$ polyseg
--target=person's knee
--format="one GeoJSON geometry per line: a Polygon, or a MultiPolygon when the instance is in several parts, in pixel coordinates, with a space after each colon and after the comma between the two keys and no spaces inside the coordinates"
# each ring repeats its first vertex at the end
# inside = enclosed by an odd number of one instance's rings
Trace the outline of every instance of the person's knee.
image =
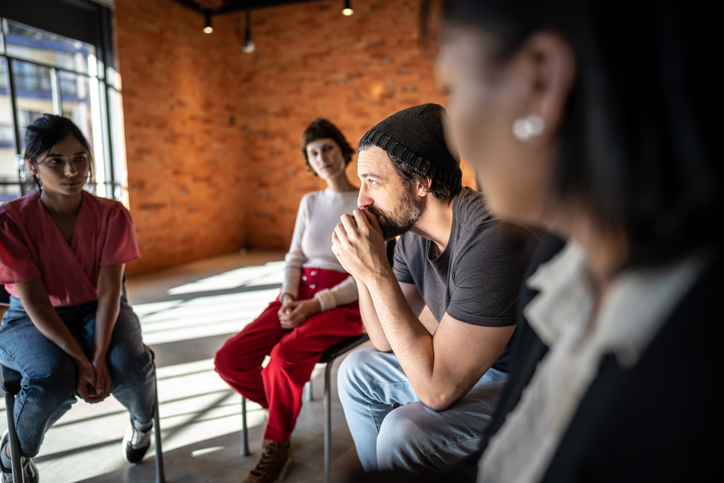
{"type": "Polygon", "coordinates": [[[231,352],[228,347],[228,341],[217,352],[214,358],[214,365],[216,372],[222,376],[222,379],[226,375],[231,371],[231,364],[232,360],[231,356],[231,352]]]}
{"type": "Polygon", "coordinates": [[[75,366],[68,358],[61,358],[53,360],[48,360],[42,369],[26,374],[26,378],[23,382],[23,386],[33,393],[48,401],[49,404],[60,404],[65,400],[74,399],[77,388],[77,378],[75,366]]]}
{"type": "Polygon", "coordinates": [[[377,440],[377,454],[379,470],[403,469],[410,470],[419,466],[422,457],[419,443],[426,438],[424,426],[420,420],[417,406],[423,404],[418,402],[405,405],[393,410],[387,415],[382,423],[377,440]]]}
{"type": "Polygon", "coordinates": [[[251,380],[255,379],[258,375],[260,367],[258,364],[253,364],[244,355],[247,351],[237,336],[227,341],[216,354],[214,360],[215,370],[223,380],[227,381],[232,380],[236,381],[251,380]]]}
{"type": "Polygon", "coordinates": [[[109,368],[115,373],[115,377],[122,377],[126,376],[133,377],[137,377],[139,373],[145,372],[151,369],[152,363],[152,358],[149,352],[144,349],[142,345],[139,346],[123,341],[109,348],[108,359],[109,368]]]}
{"type": "Polygon", "coordinates": [[[469,420],[464,425],[460,419],[441,419],[440,413],[433,411],[417,401],[392,410],[385,418],[381,425],[377,443],[377,456],[380,470],[402,469],[422,474],[438,472],[458,461],[478,447],[482,432],[471,431],[469,427],[475,423],[469,420]]]}

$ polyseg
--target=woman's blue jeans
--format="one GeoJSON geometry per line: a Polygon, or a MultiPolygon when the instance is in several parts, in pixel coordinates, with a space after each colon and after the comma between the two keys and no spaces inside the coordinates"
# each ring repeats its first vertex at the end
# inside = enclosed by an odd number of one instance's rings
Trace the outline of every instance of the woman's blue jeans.
{"type": "MultiPolygon", "coordinates": [[[[76,368],[70,357],[56,345],[39,332],[27,314],[18,298],[11,296],[10,307],[4,315],[0,329],[0,363],[6,367],[17,371],[22,375],[21,390],[16,399],[14,416],[23,456],[33,457],[38,453],[46,431],[67,411],[76,400],[77,392],[76,368]]],[[[139,320],[122,294],[120,308],[108,351],[108,365],[112,381],[111,394],[128,409],[133,419],[142,423],[152,421],[155,398],[154,381],[154,368],[150,352],[146,351],[143,345],[139,320]]],[[[93,353],[97,302],[90,302],[82,305],[67,307],[57,307],[56,311],[90,359],[93,353]]]]}

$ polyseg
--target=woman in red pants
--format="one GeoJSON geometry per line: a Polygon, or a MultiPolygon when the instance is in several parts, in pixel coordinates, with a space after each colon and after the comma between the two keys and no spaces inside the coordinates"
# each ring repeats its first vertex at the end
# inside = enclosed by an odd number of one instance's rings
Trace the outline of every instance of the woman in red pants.
{"type": "Polygon", "coordinates": [[[340,131],[329,121],[319,118],[306,129],[302,137],[302,150],[309,168],[327,183],[326,190],[308,193],[301,201],[290,249],[286,256],[285,276],[280,296],[254,321],[225,343],[216,355],[215,362],[216,372],[236,391],[270,411],[264,436],[260,460],[244,481],[248,483],[261,483],[281,481],[292,460],[292,447],[290,437],[301,407],[302,391],[322,353],[331,346],[347,338],[364,333],[357,302],[358,294],[354,278],[344,271],[331,250],[330,237],[342,214],[352,212],[357,206],[358,189],[350,182],[345,170],[354,152],[340,131]],[[260,366],[267,355],[271,357],[266,367],[260,366]]]}

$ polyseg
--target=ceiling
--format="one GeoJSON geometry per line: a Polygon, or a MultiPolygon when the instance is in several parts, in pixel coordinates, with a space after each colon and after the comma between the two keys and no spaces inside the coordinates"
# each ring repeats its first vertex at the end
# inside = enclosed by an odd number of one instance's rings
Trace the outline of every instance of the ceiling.
{"type": "Polygon", "coordinates": [[[315,0],[171,0],[177,3],[205,15],[217,15],[277,6],[299,3],[307,3],[315,0]]]}

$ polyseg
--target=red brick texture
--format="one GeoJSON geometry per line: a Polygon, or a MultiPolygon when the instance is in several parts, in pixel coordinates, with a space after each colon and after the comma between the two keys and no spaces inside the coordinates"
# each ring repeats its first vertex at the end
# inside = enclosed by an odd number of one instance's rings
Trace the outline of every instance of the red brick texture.
{"type": "MultiPolygon", "coordinates": [[[[143,258],[129,266],[129,273],[137,274],[245,248],[258,249],[286,249],[290,241],[298,203],[305,192],[324,188],[324,183],[306,170],[299,143],[302,131],[315,117],[324,116],[338,125],[353,146],[372,125],[400,109],[425,102],[446,103],[433,78],[433,53],[418,46],[418,0],[355,0],[353,17],[341,16],[342,1],[320,1],[252,11],[252,37],[258,49],[252,55],[242,53],[243,13],[213,17],[214,34],[203,34],[204,17],[169,0],[116,0],[117,38],[123,93],[130,205],[143,258]]],[[[474,173],[464,162],[464,184],[474,185],[474,173]]],[[[347,171],[356,183],[356,165],[353,161],[347,171]]]]}

